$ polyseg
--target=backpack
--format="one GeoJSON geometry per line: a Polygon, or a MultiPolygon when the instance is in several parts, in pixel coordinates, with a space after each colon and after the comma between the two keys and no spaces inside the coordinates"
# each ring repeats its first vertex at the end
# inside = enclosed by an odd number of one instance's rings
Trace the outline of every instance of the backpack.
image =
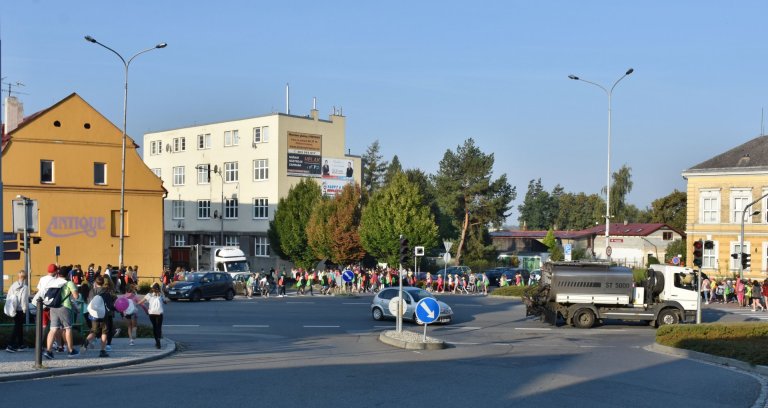
{"type": "Polygon", "coordinates": [[[66,285],[64,285],[60,287],[52,287],[47,289],[43,298],[43,306],[50,308],[58,308],[62,307],[64,301],[72,294],[68,291],[67,295],[63,296],[64,289],[66,285]]]}
{"type": "Polygon", "coordinates": [[[105,316],[114,316],[115,306],[115,297],[108,293],[103,292],[97,296],[102,296],[105,308],[105,316]]]}

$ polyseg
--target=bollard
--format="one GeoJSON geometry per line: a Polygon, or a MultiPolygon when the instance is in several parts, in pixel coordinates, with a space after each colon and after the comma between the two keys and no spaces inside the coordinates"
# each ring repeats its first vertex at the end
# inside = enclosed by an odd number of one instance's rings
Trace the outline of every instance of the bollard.
{"type": "Polygon", "coordinates": [[[35,328],[35,363],[34,367],[38,369],[43,368],[42,361],[42,343],[43,339],[42,326],[42,316],[43,312],[42,299],[38,297],[36,304],[37,311],[36,315],[35,328]]]}

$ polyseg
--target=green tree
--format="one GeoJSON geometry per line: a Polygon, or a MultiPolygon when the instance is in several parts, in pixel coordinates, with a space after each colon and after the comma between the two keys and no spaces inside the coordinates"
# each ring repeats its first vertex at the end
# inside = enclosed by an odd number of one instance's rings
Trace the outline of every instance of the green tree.
{"type": "Polygon", "coordinates": [[[470,138],[462,146],[458,146],[455,152],[447,150],[440,163],[438,172],[434,177],[437,194],[437,199],[441,212],[451,217],[455,228],[459,232],[458,243],[456,247],[456,262],[460,264],[463,250],[469,230],[472,225],[500,226],[505,219],[510,208],[510,202],[516,198],[516,190],[507,183],[506,174],[502,174],[498,179],[492,181],[492,171],[495,158],[493,154],[484,154],[475,144],[474,140],[470,138]]]}
{"type": "Polygon", "coordinates": [[[557,244],[556,238],[554,234],[554,229],[550,228],[547,233],[545,237],[542,241],[543,244],[547,246],[550,250],[551,251],[557,244]]]}
{"type": "Polygon", "coordinates": [[[627,219],[627,209],[626,198],[633,188],[633,183],[631,179],[631,168],[625,164],[617,171],[612,174],[613,181],[611,187],[610,197],[611,209],[610,213],[613,221],[621,221],[627,219]]]}
{"type": "Polygon", "coordinates": [[[321,260],[328,260],[332,259],[332,251],[331,249],[334,238],[333,232],[329,220],[331,216],[335,211],[335,204],[334,200],[323,197],[317,203],[312,211],[306,227],[307,242],[315,257],[321,260]]]}
{"type": "Polygon", "coordinates": [[[682,256],[681,260],[681,264],[686,265],[686,258],[687,248],[686,239],[676,239],[667,245],[666,252],[665,262],[669,262],[672,258],[678,255],[682,256]]]}
{"type": "Polygon", "coordinates": [[[388,166],[384,175],[384,185],[389,184],[393,178],[395,174],[402,173],[403,171],[402,166],[397,155],[395,155],[392,159],[388,166]]]}
{"type": "Polygon", "coordinates": [[[671,227],[679,231],[684,231],[686,227],[687,195],[685,192],[681,192],[675,189],[672,193],[664,197],[654,200],[651,205],[651,222],[665,223],[671,227]]]}
{"type": "Polygon", "coordinates": [[[596,194],[588,195],[582,192],[577,194],[571,193],[565,193],[560,196],[558,200],[558,214],[554,223],[561,230],[580,230],[589,228],[604,220],[605,201],[596,194]]]}
{"type": "Polygon", "coordinates": [[[430,248],[437,244],[437,227],[429,208],[423,204],[423,197],[416,184],[409,182],[405,174],[399,173],[394,176],[390,183],[374,194],[362,211],[359,232],[361,242],[364,249],[373,257],[390,265],[397,265],[399,261],[399,239],[400,235],[407,237],[411,246],[421,245],[430,248]]]}
{"type": "Polygon", "coordinates": [[[380,145],[378,140],[375,140],[367,149],[365,153],[362,157],[363,168],[362,181],[362,188],[366,193],[371,194],[380,188],[383,182],[384,175],[388,167],[388,163],[382,160],[383,157],[380,152],[380,145]]]}
{"type": "Polygon", "coordinates": [[[545,190],[540,179],[536,180],[531,180],[523,202],[518,208],[520,215],[518,219],[521,225],[530,230],[543,230],[555,224],[558,215],[559,199],[563,194],[563,190],[561,186],[557,185],[551,194],[545,190]]]}
{"type": "Polygon", "coordinates": [[[308,242],[306,230],[311,214],[321,198],[321,187],[311,179],[303,179],[290,189],[287,196],[280,199],[273,219],[270,223],[270,230],[268,234],[272,248],[279,248],[278,254],[285,259],[293,261],[298,267],[311,268],[318,260],[308,242]]]}

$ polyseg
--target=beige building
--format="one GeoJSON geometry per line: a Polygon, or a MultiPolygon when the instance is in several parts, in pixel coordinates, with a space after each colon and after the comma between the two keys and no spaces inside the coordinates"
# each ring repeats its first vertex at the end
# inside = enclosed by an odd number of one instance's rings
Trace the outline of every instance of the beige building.
{"type": "Polygon", "coordinates": [[[740,262],[730,255],[741,253],[740,236],[742,225],[744,226],[744,250],[751,255],[751,266],[744,271],[744,277],[762,279],[766,277],[768,246],[768,203],[765,198],[768,193],[768,136],[761,136],[685,170],[682,174],[687,181],[687,223],[686,227],[688,252],[687,259],[692,261],[693,243],[699,239],[713,241],[713,248],[703,250],[702,271],[720,277],[730,277],[739,273],[740,262]],[[751,207],[745,207],[754,202],[751,207]]]}
{"type": "Polygon", "coordinates": [[[286,267],[271,251],[267,232],[280,198],[285,197],[291,187],[307,176],[316,180],[326,196],[334,196],[346,183],[361,183],[361,159],[346,151],[345,116],[333,113],[327,120],[318,118],[318,111],[313,109],[307,117],[278,113],[244,119],[198,125],[144,134],[144,162],[161,178],[168,193],[165,204],[165,246],[214,245],[236,246],[243,250],[253,270],[286,267]]]}
{"type": "MultiPolygon", "coordinates": [[[[47,265],[58,261],[59,265],[81,264],[85,269],[90,262],[99,266],[118,265],[122,130],[114,125],[74,92],[49,108],[24,118],[20,102],[9,97],[9,132],[3,140],[2,157],[4,232],[13,232],[12,201],[21,195],[37,202],[38,231],[30,235],[40,239],[40,243],[31,245],[31,283],[34,288],[40,276],[46,275],[47,265]]],[[[124,258],[127,265],[139,265],[139,277],[159,276],[162,270],[162,250],[163,200],[165,193],[160,180],[144,164],[136,151],[137,145],[128,137],[126,148],[125,241],[124,258]]],[[[3,272],[7,288],[17,271],[24,268],[24,254],[17,260],[5,260],[3,272]]]]}

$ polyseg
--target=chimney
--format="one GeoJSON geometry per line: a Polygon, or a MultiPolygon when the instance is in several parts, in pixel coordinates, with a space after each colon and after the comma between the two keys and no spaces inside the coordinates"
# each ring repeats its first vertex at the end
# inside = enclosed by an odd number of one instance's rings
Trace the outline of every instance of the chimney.
{"type": "Polygon", "coordinates": [[[23,120],[24,116],[23,111],[23,104],[15,96],[11,96],[6,98],[5,105],[5,116],[6,120],[5,133],[7,134],[16,129],[23,120]]]}
{"type": "Polygon", "coordinates": [[[317,100],[317,98],[315,97],[313,97],[313,106],[311,112],[310,112],[312,119],[317,120],[318,120],[317,100]]]}

